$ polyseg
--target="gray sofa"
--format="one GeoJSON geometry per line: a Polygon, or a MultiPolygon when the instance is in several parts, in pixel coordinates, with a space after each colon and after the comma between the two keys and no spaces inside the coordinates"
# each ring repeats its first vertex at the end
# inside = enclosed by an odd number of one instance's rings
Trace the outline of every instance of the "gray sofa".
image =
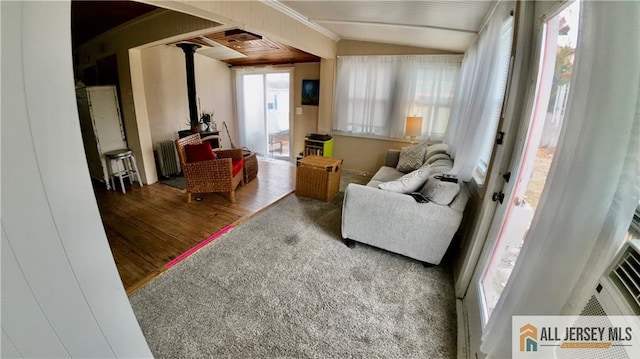
{"type": "MultiPolygon", "coordinates": [[[[367,185],[349,184],[346,189],[343,205],[341,234],[348,246],[353,247],[354,241],[360,242],[421,261],[425,264],[439,265],[461,222],[468,197],[468,191],[464,183],[460,181],[460,190],[449,204],[438,204],[432,201],[425,203],[418,203],[411,195],[378,189],[378,184],[400,178],[406,174],[396,169],[399,157],[399,150],[390,150],[387,154],[385,166],[381,167],[367,185]]],[[[439,155],[439,159],[429,165],[430,169],[428,181],[437,181],[436,177],[448,171],[453,164],[447,155],[439,155]]]]}

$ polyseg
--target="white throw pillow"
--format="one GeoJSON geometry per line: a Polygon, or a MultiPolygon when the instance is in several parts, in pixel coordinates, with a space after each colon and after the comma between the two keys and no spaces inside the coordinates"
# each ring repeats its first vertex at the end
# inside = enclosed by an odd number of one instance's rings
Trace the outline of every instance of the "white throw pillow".
{"type": "Polygon", "coordinates": [[[395,180],[387,182],[379,183],[378,188],[389,191],[393,192],[402,193],[409,193],[417,191],[424,184],[428,177],[430,172],[429,167],[424,166],[418,169],[395,180]]]}

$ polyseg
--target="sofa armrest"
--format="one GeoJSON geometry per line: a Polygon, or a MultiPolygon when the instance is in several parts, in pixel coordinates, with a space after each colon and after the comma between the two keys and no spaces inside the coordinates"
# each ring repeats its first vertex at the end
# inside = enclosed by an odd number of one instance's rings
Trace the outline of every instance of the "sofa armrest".
{"type": "Polygon", "coordinates": [[[385,166],[389,167],[396,168],[399,160],[400,150],[396,149],[388,149],[387,152],[385,162],[385,166]]]}
{"type": "Polygon", "coordinates": [[[418,203],[409,195],[386,191],[371,187],[354,184],[349,184],[345,192],[342,215],[342,237],[364,243],[433,264],[439,264],[462,220],[462,213],[454,210],[449,207],[432,203],[418,203]]]}

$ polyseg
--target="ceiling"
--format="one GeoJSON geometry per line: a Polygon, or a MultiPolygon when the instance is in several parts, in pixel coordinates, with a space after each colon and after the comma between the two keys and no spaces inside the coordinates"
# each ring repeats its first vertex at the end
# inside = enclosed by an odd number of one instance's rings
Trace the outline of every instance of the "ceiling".
{"type": "MultiPolygon", "coordinates": [[[[294,1],[283,0],[279,1],[265,1],[264,3],[308,24],[335,40],[345,39],[405,45],[458,52],[464,52],[472,42],[495,2],[470,0],[421,1],[294,1]]],[[[248,65],[319,61],[315,56],[263,37],[241,41],[228,41],[223,33],[206,34],[204,39],[187,39],[204,46],[197,52],[234,65],[248,65]]],[[[74,48],[83,43],[112,28],[158,8],[134,1],[86,1],[72,1],[72,39],[74,48]]]]}
{"type": "Polygon", "coordinates": [[[71,17],[72,45],[74,49],[78,46],[108,30],[149,12],[157,9],[157,7],[141,3],[130,1],[91,1],[87,0],[79,1],[75,0],[71,2],[71,17]]]}
{"type": "Polygon", "coordinates": [[[264,65],[269,64],[274,65],[307,62],[319,62],[321,58],[297,49],[293,47],[271,40],[265,37],[242,30],[236,29],[231,30],[209,34],[186,40],[180,42],[190,42],[203,46],[195,52],[221,61],[230,65],[235,66],[264,65]]]}
{"type": "Polygon", "coordinates": [[[465,52],[482,26],[485,18],[496,1],[460,0],[434,1],[295,1],[281,0],[265,3],[286,12],[292,10],[290,15],[307,21],[316,26],[320,27],[342,39],[398,44],[459,52],[465,52]]]}

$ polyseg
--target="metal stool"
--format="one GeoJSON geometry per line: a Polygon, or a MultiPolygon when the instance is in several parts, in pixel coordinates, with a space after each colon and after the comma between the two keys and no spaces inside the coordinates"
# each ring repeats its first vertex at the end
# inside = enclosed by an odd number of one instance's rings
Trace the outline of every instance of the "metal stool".
{"type": "Polygon", "coordinates": [[[107,164],[111,188],[115,190],[115,182],[114,177],[118,177],[120,182],[123,194],[127,194],[124,185],[123,178],[129,178],[130,184],[133,185],[134,177],[135,175],[141,188],[143,186],[139,174],[135,158],[131,150],[127,149],[121,149],[112,151],[104,153],[107,160],[107,164]],[[116,167],[116,171],[114,171],[111,165],[111,160],[115,161],[116,167]]]}

